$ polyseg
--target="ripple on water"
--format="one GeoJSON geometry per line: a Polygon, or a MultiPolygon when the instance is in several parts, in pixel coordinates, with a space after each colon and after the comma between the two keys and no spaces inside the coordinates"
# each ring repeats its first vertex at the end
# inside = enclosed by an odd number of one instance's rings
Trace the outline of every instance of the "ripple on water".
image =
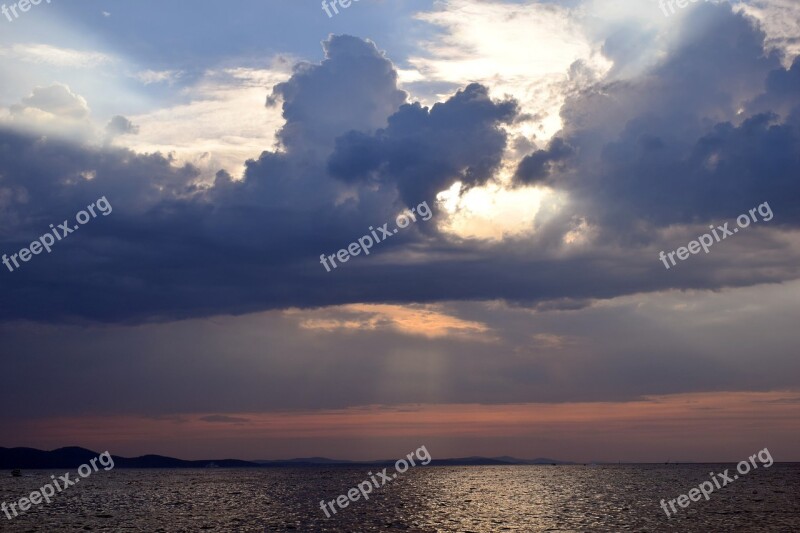
{"type": "MultiPolygon", "coordinates": [[[[318,506],[321,499],[329,501],[366,479],[366,469],[358,467],[238,470],[218,469],[190,470],[115,470],[87,478],[85,483],[56,495],[50,504],[40,505],[8,522],[1,514],[0,531],[25,532],[77,530],[174,533],[200,531],[239,532],[352,532],[395,531],[407,533],[484,532],[605,531],[735,531],[762,532],[800,531],[800,511],[797,504],[800,493],[800,465],[777,465],[751,473],[712,495],[711,500],[695,502],[668,521],[658,502],[678,497],[708,478],[708,471],[720,471],[720,465],[659,465],[475,467],[442,467],[414,469],[371,494],[369,501],[356,501],[327,519],[318,506]]],[[[0,475],[0,501],[10,502],[22,498],[48,481],[54,472],[32,471],[22,478],[0,475]]]]}

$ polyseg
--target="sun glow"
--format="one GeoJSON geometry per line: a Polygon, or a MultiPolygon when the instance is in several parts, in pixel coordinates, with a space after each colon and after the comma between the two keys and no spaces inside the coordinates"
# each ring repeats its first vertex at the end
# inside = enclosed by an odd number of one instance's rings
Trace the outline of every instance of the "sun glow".
{"type": "Polygon", "coordinates": [[[463,191],[463,183],[457,182],[449,189],[438,194],[437,199],[442,207],[449,216],[446,222],[441,226],[442,230],[463,238],[474,238],[494,240],[501,240],[507,236],[533,231],[536,217],[543,202],[551,193],[544,189],[530,187],[515,189],[507,189],[501,184],[493,183],[463,191]]]}

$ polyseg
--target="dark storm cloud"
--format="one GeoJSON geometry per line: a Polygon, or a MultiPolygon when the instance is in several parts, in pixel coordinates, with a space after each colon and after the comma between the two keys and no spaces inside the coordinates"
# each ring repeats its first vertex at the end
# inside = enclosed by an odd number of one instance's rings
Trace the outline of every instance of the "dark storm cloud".
{"type": "MultiPolygon", "coordinates": [[[[332,38],[325,46],[328,58],[320,65],[300,65],[290,81],[277,86],[272,95],[281,99],[287,122],[280,134],[282,151],[264,152],[258,160],[248,162],[244,181],[234,182],[226,172],[219,172],[213,188],[203,191],[191,185],[198,172],[192,167],[172,168],[170,160],[159,155],[138,155],[114,148],[88,150],[57,141],[5,132],[7,156],[0,165],[3,190],[27,197],[13,201],[3,213],[11,229],[3,236],[3,250],[12,254],[43,233],[50,223],[59,223],[102,195],[114,206],[113,216],[99,219],[50,254],[38,257],[3,278],[6,299],[0,317],[57,320],[73,317],[109,321],[176,318],[217,313],[244,313],[266,308],[330,304],[358,300],[392,299],[396,292],[379,272],[365,274],[357,267],[330,275],[317,263],[320,252],[332,253],[395,215],[404,205],[397,197],[397,187],[415,187],[433,191],[432,185],[394,184],[376,188],[370,184],[358,189],[358,200],[337,201],[353,187],[327,175],[326,165],[335,138],[355,131],[368,136],[380,125],[390,135],[413,135],[413,109],[425,115],[430,143],[455,142],[458,132],[472,144],[453,146],[451,155],[443,158],[452,174],[434,176],[436,184],[448,185],[457,179],[487,180],[506,141],[496,123],[514,115],[513,103],[494,104],[481,86],[470,86],[430,112],[417,106],[399,108],[406,97],[396,86],[396,71],[370,42],[345,36],[332,38]],[[461,164],[471,168],[459,174],[461,164]]],[[[413,268],[405,268],[398,283],[419,294],[427,284],[418,282],[413,268]]],[[[384,244],[382,252],[415,239],[414,228],[384,244]]]]}
{"type": "Polygon", "coordinates": [[[556,137],[550,143],[546,150],[538,150],[524,158],[520,163],[515,174],[515,181],[518,183],[531,184],[545,182],[552,172],[555,167],[573,154],[573,148],[566,143],[563,139],[556,137]]]}
{"type": "Polygon", "coordinates": [[[289,81],[276,85],[267,103],[274,106],[279,99],[283,101],[283,114],[287,122],[278,136],[285,148],[295,151],[313,147],[328,149],[335,137],[348,130],[371,131],[384,125],[387,117],[406,101],[406,94],[397,88],[397,74],[392,64],[378,50],[372,42],[345,35],[335,37],[323,43],[326,57],[320,66],[302,62],[295,67],[293,76],[289,81]]]}
{"type": "Polygon", "coordinates": [[[558,140],[522,161],[517,182],[543,182],[569,193],[569,208],[540,223],[535,234],[498,243],[449,238],[428,226],[415,225],[388,240],[370,257],[358,257],[330,274],[318,263],[320,253],[332,254],[417,201],[433,202],[433,194],[460,180],[469,187],[491,180],[508,141],[500,126],[518,116],[515,102],[490,100],[487,88],[472,84],[429,109],[406,101],[393,66],[371,42],[351,37],[332,37],[325,45],[327,57],[320,65],[300,64],[290,80],[275,87],[269,102],[282,105],[287,124],[278,136],[282,146],[248,162],[244,180],[236,181],[223,171],[209,190],[192,185],[200,172],[188,165],[177,169],[168,158],[111,148],[88,149],[7,131],[0,133],[0,250],[10,255],[102,195],[113,205],[114,213],[91,222],[48,254],[38,255],[16,272],[0,271],[3,292],[0,319],[141,321],[357,302],[395,302],[482,299],[507,299],[527,306],[553,301],[576,301],[672,288],[720,288],[797,278],[797,254],[769,233],[737,236],[737,240],[666,275],[651,247],[676,248],[698,234],[690,227],[685,242],[653,243],[658,228],[731,218],[767,200],[775,210],[774,228],[798,225],[798,119],[797,70],[783,71],[776,57],[762,53],[763,35],[724,6],[699,6],[676,47],[660,66],[637,78],[612,82],[571,97],[563,112],[565,127],[558,140]],[[586,220],[596,232],[590,244],[565,253],[561,238],[586,220]]]}
{"type": "Polygon", "coordinates": [[[467,187],[484,184],[491,179],[500,163],[507,139],[499,124],[512,122],[519,112],[515,101],[494,102],[490,99],[486,88],[478,84],[470,84],[443,103],[437,103],[429,110],[417,103],[402,106],[399,111],[389,118],[389,125],[372,136],[354,131],[337,139],[336,150],[329,160],[329,173],[347,182],[365,182],[374,180],[379,183],[396,185],[403,200],[409,205],[432,198],[455,181],[460,181],[467,187]]]}
{"type": "Polygon", "coordinates": [[[800,104],[797,99],[800,94],[800,56],[794,60],[790,70],[777,69],[770,72],[766,81],[766,91],[748,105],[748,109],[755,113],[761,112],[774,113],[784,118],[796,128],[800,127],[800,104]]]}
{"type": "Polygon", "coordinates": [[[702,5],[685,26],[667,60],[646,75],[591,90],[570,101],[563,111],[566,127],[562,134],[568,142],[578,151],[556,183],[584,200],[595,222],[621,236],[629,233],[634,221],[663,226],[680,223],[700,223],[727,219],[768,200],[784,224],[797,225],[800,221],[796,200],[800,195],[800,132],[797,121],[787,115],[800,104],[800,91],[796,90],[798,62],[789,73],[781,66],[778,55],[762,52],[763,35],[744,17],[732,14],[728,6],[702,5]]]}
{"type": "MultiPolygon", "coordinates": [[[[164,324],[83,326],[36,324],[2,324],[0,330],[4,352],[15,355],[4,361],[4,375],[13,376],[0,390],[0,401],[15,408],[0,412],[0,419],[96,414],[139,414],[159,418],[180,413],[200,413],[208,423],[248,425],[247,412],[421,403],[503,403],[583,401],[628,401],[645,395],[703,391],[796,390],[800,373],[794,328],[798,319],[795,281],[791,287],[752,287],[716,293],[638,295],[580,309],[536,310],[473,302],[445,304],[444,312],[488,326],[488,335],[429,338],[388,329],[307,329],[300,325],[308,315],[272,312],[233,318],[195,319],[164,324]]],[[[339,308],[325,311],[344,322],[355,317],[339,308]]]]}

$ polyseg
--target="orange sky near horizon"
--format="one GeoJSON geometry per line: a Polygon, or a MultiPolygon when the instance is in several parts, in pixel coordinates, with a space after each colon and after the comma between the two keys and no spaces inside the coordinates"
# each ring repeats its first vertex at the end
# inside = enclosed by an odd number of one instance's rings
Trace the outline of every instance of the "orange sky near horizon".
{"type": "Polygon", "coordinates": [[[628,402],[539,403],[490,405],[462,404],[366,406],[332,410],[256,413],[201,413],[154,417],[140,416],[93,416],[26,420],[21,422],[5,446],[30,446],[52,450],[67,443],[127,457],[153,453],[188,459],[283,459],[307,456],[322,456],[341,459],[387,459],[424,444],[436,458],[509,455],[522,458],[548,457],[579,462],[599,461],[662,462],[668,459],[681,462],[732,461],[766,447],[770,449],[776,461],[800,461],[800,420],[797,416],[800,392],[777,391],[760,393],[746,392],[697,393],[647,397],[641,400],[628,402]]]}

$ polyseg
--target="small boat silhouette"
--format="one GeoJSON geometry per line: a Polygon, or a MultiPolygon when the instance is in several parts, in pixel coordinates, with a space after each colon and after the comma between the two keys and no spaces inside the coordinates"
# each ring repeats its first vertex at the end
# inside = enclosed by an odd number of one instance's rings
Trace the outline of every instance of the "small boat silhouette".
{"type": "Polygon", "coordinates": [[[13,469],[11,472],[12,477],[21,477],[22,475],[20,469],[13,469]]]}

